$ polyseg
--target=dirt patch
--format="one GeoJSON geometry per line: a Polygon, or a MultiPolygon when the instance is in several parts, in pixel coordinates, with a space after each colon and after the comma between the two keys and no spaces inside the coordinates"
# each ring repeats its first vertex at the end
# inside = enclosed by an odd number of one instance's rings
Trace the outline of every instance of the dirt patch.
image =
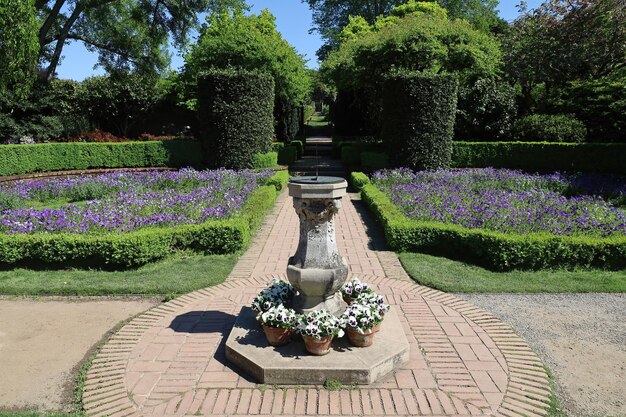
{"type": "Polygon", "coordinates": [[[463,298],[489,311],[512,326],[534,349],[553,373],[557,384],[557,394],[566,413],[570,416],[588,417],[593,416],[626,416],[626,294],[550,294],[524,295],[502,294],[490,295],[458,294],[463,298]]]}
{"type": "Polygon", "coordinates": [[[157,304],[156,300],[106,300],[61,299],[21,300],[0,299],[0,367],[2,374],[0,381],[0,409],[39,409],[49,411],[69,411],[75,376],[73,372],[93,346],[99,342],[106,333],[120,322],[146,310],[157,304]]]}

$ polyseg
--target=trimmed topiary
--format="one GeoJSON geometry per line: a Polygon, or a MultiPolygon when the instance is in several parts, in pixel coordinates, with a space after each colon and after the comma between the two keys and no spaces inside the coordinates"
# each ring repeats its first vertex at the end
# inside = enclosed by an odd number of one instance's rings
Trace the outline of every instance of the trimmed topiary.
{"type": "Polygon", "coordinates": [[[210,165],[237,169],[251,168],[255,160],[255,154],[266,153],[271,150],[271,142],[274,131],[273,120],[274,96],[274,80],[269,74],[232,69],[226,70],[212,69],[200,76],[198,83],[198,108],[205,161],[210,165]]]}
{"type": "Polygon", "coordinates": [[[382,95],[383,101],[382,139],[389,150],[395,164],[421,170],[432,169],[449,166],[451,161],[452,147],[457,99],[458,81],[454,76],[425,74],[413,72],[395,72],[388,75],[385,81],[382,95]]]}

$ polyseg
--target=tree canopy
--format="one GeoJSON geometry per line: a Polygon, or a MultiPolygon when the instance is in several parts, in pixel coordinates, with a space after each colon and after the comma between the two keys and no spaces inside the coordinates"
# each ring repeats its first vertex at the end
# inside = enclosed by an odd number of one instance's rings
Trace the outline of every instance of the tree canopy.
{"type": "Polygon", "coordinates": [[[10,89],[21,95],[27,93],[35,77],[36,69],[38,46],[36,33],[37,29],[37,23],[34,4],[34,0],[3,0],[0,4],[0,95],[10,89]]]}
{"type": "Polygon", "coordinates": [[[509,32],[504,38],[506,73],[510,78],[520,84],[526,111],[533,107],[535,91],[538,86],[550,90],[563,86],[569,82],[577,80],[588,80],[608,76],[626,66],[626,3],[620,0],[549,0],[534,10],[526,10],[524,14],[513,23],[509,32]]]}
{"type": "Polygon", "coordinates": [[[400,18],[391,14],[392,18],[379,17],[372,26],[358,18],[353,18],[342,34],[344,41],[336,52],[332,53],[322,65],[322,72],[332,79],[339,88],[353,89],[360,86],[376,84],[386,73],[395,68],[432,73],[455,73],[463,80],[493,77],[499,73],[501,62],[501,54],[498,43],[493,36],[481,32],[475,29],[466,21],[448,19],[445,10],[438,6],[419,2],[414,4],[410,13],[404,13],[404,9],[400,8],[400,18]]]}
{"type": "MultiPolygon", "coordinates": [[[[131,68],[152,72],[165,69],[169,61],[167,47],[170,37],[178,48],[186,45],[190,31],[198,25],[198,13],[211,11],[227,7],[243,7],[244,0],[34,0],[40,24],[35,32],[38,36],[40,65],[47,65],[46,74],[49,79],[53,76],[61,59],[64,46],[69,42],[76,41],[81,42],[90,50],[99,54],[98,63],[106,69],[127,69],[131,68]]],[[[10,0],[17,3],[21,0],[10,0]]]]}
{"type": "Polygon", "coordinates": [[[207,23],[203,25],[198,43],[194,45],[186,58],[184,76],[194,87],[198,74],[210,68],[241,68],[251,70],[257,70],[271,74],[274,79],[277,98],[292,104],[302,104],[308,96],[311,88],[311,80],[305,68],[305,60],[282,36],[276,29],[275,17],[266,9],[257,15],[246,15],[242,9],[232,11],[224,10],[213,13],[207,18],[207,23]]]}
{"type": "MultiPolygon", "coordinates": [[[[319,58],[325,58],[330,51],[338,47],[342,30],[350,21],[350,17],[360,17],[371,26],[381,17],[385,17],[397,13],[400,5],[400,10],[408,0],[301,0],[308,4],[313,13],[314,30],[321,34],[325,44],[318,52],[319,58]]],[[[465,18],[475,27],[486,32],[492,26],[497,25],[500,20],[497,16],[496,8],[499,0],[431,0],[432,3],[436,3],[445,8],[451,18],[465,18]]],[[[415,4],[416,0],[410,0],[408,8],[412,7],[410,3],[415,4]]]]}

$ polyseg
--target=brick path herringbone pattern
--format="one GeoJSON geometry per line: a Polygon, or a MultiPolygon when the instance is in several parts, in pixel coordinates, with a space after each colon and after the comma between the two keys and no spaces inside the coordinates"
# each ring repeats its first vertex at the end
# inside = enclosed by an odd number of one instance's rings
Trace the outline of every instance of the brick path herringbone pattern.
{"type": "Polygon", "coordinates": [[[160,306],[131,321],[102,348],[88,373],[84,396],[85,408],[89,416],[172,416],[195,415],[219,416],[242,415],[348,415],[509,416],[546,416],[551,393],[548,378],[541,362],[536,355],[506,324],[455,296],[417,285],[408,279],[395,254],[385,251],[376,227],[366,228],[369,220],[360,216],[358,202],[347,198],[337,220],[337,235],[340,248],[352,268],[352,274],[372,283],[399,313],[410,347],[410,361],[394,374],[373,385],[329,392],[321,387],[260,387],[227,363],[224,353],[224,343],[239,311],[273,277],[285,277],[283,271],[297,244],[298,221],[291,207],[291,200],[283,194],[254,241],[224,284],[189,294],[160,306]]]}

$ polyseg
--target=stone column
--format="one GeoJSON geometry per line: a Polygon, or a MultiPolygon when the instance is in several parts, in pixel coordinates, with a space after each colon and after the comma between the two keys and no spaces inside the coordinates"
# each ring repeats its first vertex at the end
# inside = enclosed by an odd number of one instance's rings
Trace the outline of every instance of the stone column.
{"type": "Polygon", "coordinates": [[[338,291],[345,282],[348,274],[348,266],[346,261],[339,253],[336,240],[334,218],[341,207],[341,202],[348,184],[343,178],[333,177],[300,177],[292,179],[288,185],[290,194],[294,201],[294,207],[300,219],[300,232],[298,248],[295,255],[290,258],[287,270],[289,280],[299,293],[295,298],[293,307],[299,312],[307,312],[324,309],[334,314],[340,314],[346,308],[338,291]]]}

